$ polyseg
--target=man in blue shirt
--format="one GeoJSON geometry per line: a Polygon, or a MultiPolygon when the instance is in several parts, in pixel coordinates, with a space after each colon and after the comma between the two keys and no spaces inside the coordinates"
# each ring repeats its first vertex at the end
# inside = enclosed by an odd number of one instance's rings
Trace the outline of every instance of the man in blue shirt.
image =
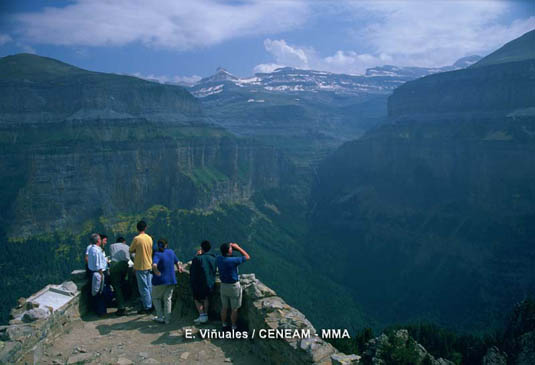
{"type": "Polygon", "coordinates": [[[157,242],[158,252],[154,253],[152,269],[153,268],[154,275],[152,279],[152,299],[154,307],[156,311],[156,316],[153,320],[160,323],[169,323],[171,316],[171,301],[174,288],[177,283],[174,267],[176,266],[179,272],[182,272],[182,268],[178,264],[178,259],[173,250],[169,249],[167,241],[161,237],[157,242]],[[162,310],[162,304],[163,306],[163,313],[162,310]]]}
{"type": "Polygon", "coordinates": [[[238,311],[242,303],[242,289],[240,285],[238,274],[238,266],[250,258],[249,254],[236,243],[225,243],[220,246],[220,248],[222,255],[217,257],[216,261],[219,272],[221,283],[221,298],[222,304],[221,315],[222,325],[225,330],[228,326],[227,315],[229,305],[231,309],[231,316],[232,330],[236,330],[237,328],[238,311]],[[233,249],[241,253],[242,256],[236,257],[232,257],[233,249]]]}

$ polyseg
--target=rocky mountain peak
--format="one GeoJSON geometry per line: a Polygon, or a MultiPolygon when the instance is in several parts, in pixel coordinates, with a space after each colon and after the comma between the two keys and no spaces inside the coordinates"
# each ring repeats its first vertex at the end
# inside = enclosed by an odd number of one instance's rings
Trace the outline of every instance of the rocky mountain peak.
{"type": "Polygon", "coordinates": [[[236,76],[232,74],[222,67],[218,67],[215,74],[211,76],[202,79],[199,83],[219,82],[224,81],[235,81],[240,79],[236,76]]]}

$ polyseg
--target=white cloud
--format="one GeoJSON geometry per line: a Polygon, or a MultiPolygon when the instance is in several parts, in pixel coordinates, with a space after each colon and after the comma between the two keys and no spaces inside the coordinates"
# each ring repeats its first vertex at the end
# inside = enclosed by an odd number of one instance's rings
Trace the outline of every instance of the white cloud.
{"type": "Polygon", "coordinates": [[[365,42],[376,53],[390,55],[397,65],[432,66],[449,65],[464,56],[476,54],[485,55],[535,27],[535,16],[528,17],[507,23],[501,18],[509,11],[511,4],[504,1],[480,1],[404,1],[350,2],[348,4],[355,19],[369,18],[377,19],[363,27],[353,27],[352,32],[354,39],[365,42]]]}
{"type": "Polygon", "coordinates": [[[0,46],[12,41],[12,39],[8,34],[4,34],[0,33],[0,46]]]}
{"type": "Polygon", "coordinates": [[[283,65],[272,63],[268,63],[270,64],[260,64],[255,66],[253,70],[254,73],[270,73],[274,71],[279,68],[285,67],[285,65],[283,65]]]}
{"type": "MultiPolygon", "coordinates": [[[[352,1],[338,2],[330,7],[329,16],[338,16],[351,19],[348,35],[355,43],[354,49],[336,51],[331,55],[321,56],[312,47],[290,45],[284,40],[265,39],[264,44],[266,51],[270,53],[278,66],[288,66],[306,69],[314,69],[340,73],[360,74],[370,67],[387,64],[402,66],[436,67],[452,64],[461,57],[477,54],[484,56],[500,47],[504,44],[535,28],[535,16],[520,18],[513,21],[505,19],[511,5],[504,1],[437,1],[352,1]],[[367,52],[358,52],[363,48],[367,52]]],[[[255,70],[270,69],[270,64],[256,65],[255,70]]],[[[330,5],[322,3],[323,10],[330,5]]]]}
{"type": "Polygon", "coordinates": [[[262,64],[256,65],[253,72],[271,72],[277,68],[287,66],[302,69],[310,69],[326,71],[337,73],[358,74],[363,73],[367,68],[392,61],[391,57],[385,54],[378,55],[362,54],[352,51],[347,52],[339,50],[334,55],[325,57],[320,57],[314,49],[309,47],[302,47],[290,45],[284,40],[274,40],[266,39],[264,42],[265,49],[272,55],[276,63],[262,64]]]}
{"type": "Polygon", "coordinates": [[[292,29],[304,22],[308,9],[303,1],[265,1],[259,0],[228,3],[216,0],[203,0],[187,1],[163,0],[153,3],[142,0],[78,0],[62,8],[48,7],[37,13],[25,13],[17,15],[15,19],[19,26],[18,30],[23,38],[36,43],[75,46],[96,46],[123,45],[135,42],[140,42],[147,46],[184,50],[217,44],[226,40],[245,36],[269,34],[292,29]]]}
{"type": "Polygon", "coordinates": [[[309,61],[309,56],[306,54],[314,51],[312,50],[307,50],[294,47],[288,45],[285,40],[276,40],[266,39],[264,42],[264,46],[266,50],[274,56],[277,62],[290,66],[298,66],[306,69],[309,61]]]}

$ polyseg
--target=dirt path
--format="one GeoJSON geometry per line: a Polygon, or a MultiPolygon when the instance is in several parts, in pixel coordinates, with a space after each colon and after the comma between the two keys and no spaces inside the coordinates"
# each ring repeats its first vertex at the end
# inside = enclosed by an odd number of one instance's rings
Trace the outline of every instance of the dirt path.
{"type": "MultiPolygon", "coordinates": [[[[123,365],[134,364],[227,364],[257,365],[265,363],[254,356],[252,344],[247,340],[201,339],[199,335],[194,339],[186,339],[183,334],[186,327],[192,327],[193,319],[175,318],[168,325],[152,322],[152,315],[139,315],[135,312],[130,312],[127,316],[117,317],[112,312],[103,318],[91,317],[73,322],[69,332],[57,338],[51,344],[42,346],[33,359],[22,359],[20,363],[32,363],[35,359],[40,364],[73,364],[77,363],[96,364],[119,364],[123,365]]],[[[219,328],[221,322],[211,322],[197,328],[219,328]]]]}

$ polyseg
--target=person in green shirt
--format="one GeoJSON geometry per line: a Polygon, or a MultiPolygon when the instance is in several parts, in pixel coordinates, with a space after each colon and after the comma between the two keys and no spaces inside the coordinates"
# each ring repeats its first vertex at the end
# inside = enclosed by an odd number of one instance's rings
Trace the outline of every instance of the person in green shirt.
{"type": "Polygon", "coordinates": [[[216,272],[216,257],[211,251],[210,253],[211,246],[210,242],[205,240],[201,244],[201,249],[197,252],[197,256],[192,259],[192,263],[190,269],[190,282],[196,307],[199,313],[199,317],[193,321],[197,324],[206,323],[208,320],[209,298],[214,288],[216,272]]]}

